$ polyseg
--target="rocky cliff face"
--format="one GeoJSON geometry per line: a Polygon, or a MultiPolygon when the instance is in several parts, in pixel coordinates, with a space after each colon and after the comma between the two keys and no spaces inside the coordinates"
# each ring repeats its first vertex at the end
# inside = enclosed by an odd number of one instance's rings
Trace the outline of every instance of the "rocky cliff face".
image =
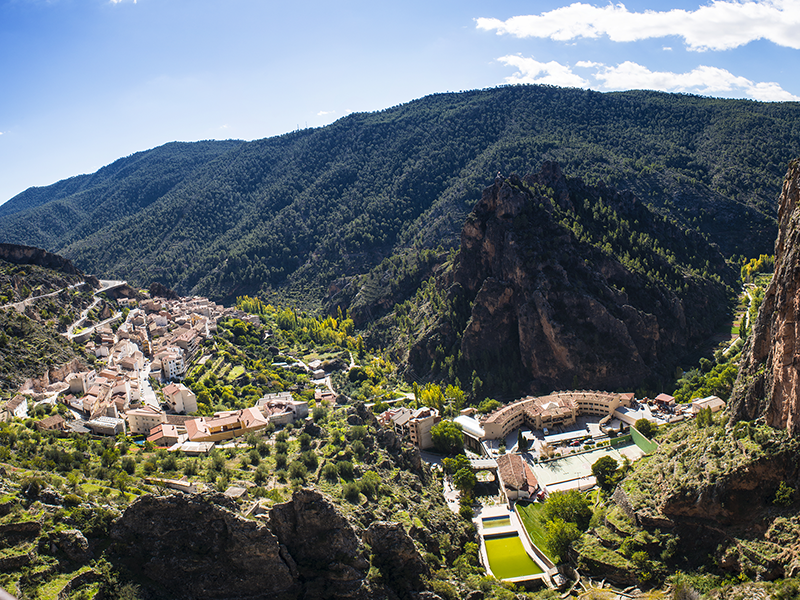
{"type": "Polygon", "coordinates": [[[738,379],[731,400],[731,417],[733,421],[748,420],[763,417],[770,426],[787,429],[790,435],[797,436],[800,432],[800,333],[798,326],[800,306],[800,160],[795,160],[790,165],[784,181],[779,203],[779,229],[775,247],[776,258],[774,275],[765,295],[750,338],[744,350],[738,379]]]}
{"type": "Polygon", "coordinates": [[[296,597],[301,588],[293,575],[294,563],[282,550],[279,539],[265,526],[242,518],[217,504],[197,497],[176,495],[164,497],[145,496],[129,507],[115,525],[111,535],[119,544],[119,551],[125,561],[135,566],[142,576],[154,582],[176,598],[229,598],[258,597],[279,599],[296,597]]]}
{"type": "Polygon", "coordinates": [[[0,259],[16,264],[33,264],[65,273],[83,275],[68,259],[35,247],[14,244],[0,243],[0,259]]]}
{"type": "MultiPolygon", "coordinates": [[[[671,374],[678,360],[709,335],[726,306],[729,290],[720,282],[698,276],[698,270],[671,264],[698,253],[723,274],[726,268],[719,252],[652,214],[630,193],[620,193],[603,185],[591,187],[578,180],[567,180],[556,163],[546,163],[540,172],[526,177],[496,178],[468,218],[461,233],[461,247],[449,279],[445,282],[455,305],[466,306],[469,314],[462,331],[438,333],[441,339],[460,339],[460,351],[467,364],[486,371],[506,369],[510,377],[518,377],[523,390],[546,391],[573,386],[606,389],[640,386],[671,374]],[[618,257],[640,252],[624,264],[618,257]],[[604,229],[617,223],[618,232],[604,229]],[[650,243],[652,251],[640,247],[650,243]]],[[[431,355],[429,340],[422,340],[411,352],[411,362],[424,363],[431,355]]]]}
{"type": "Polygon", "coordinates": [[[234,512],[236,506],[223,496],[145,496],[130,506],[115,524],[112,533],[117,557],[143,580],[152,582],[172,598],[285,600],[297,598],[331,599],[410,598],[425,587],[420,575],[428,574],[427,567],[401,525],[380,523],[362,533],[372,552],[364,544],[360,530],[338,511],[332,502],[315,489],[299,489],[290,501],[273,507],[265,524],[246,519],[234,512]],[[371,553],[377,567],[385,571],[383,584],[367,580],[371,553]]]}

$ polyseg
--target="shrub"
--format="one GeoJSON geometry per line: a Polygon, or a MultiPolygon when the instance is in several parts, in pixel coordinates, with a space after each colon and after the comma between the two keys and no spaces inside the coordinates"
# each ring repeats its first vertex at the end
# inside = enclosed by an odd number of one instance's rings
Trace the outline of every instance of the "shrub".
{"type": "Polygon", "coordinates": [[[550,555],[562,562],[571,544],[580,538],[581,534],[574,522],[567,522],[560,518],[556,518],[546,524],[546,535],[544,544],[550,555]]]}
{"type": "Polygon", "coordinates": [[[305,480],[308,472],[306,466],[301,461],[295,460],[289,466],[289,477],[294,480],[297,479],[301,480],[305,480]]]}
{"type": "Polygon", "coordinates": [[[352,445],[353,452],[360,458],[366,453],[366,448],[363,443],[359,440],[355,440],[352,445]]]}
{"type": "Polygon", "coordinates": [[[301,454],[300,458],[303,463],[309,469],[315,471],[318,465],[318,459],[317,454],[310,450],[307,450],[301,454]]]}
{"type": "Polygon", "coordinates": [[[375,471],[367,471],[362,477],[360,481],[360,489],[362,493],[369,498],[377,496],[380,489],[381,477],[375,471]]]}
{"type": "Polygon", "coordinates": [[[342,484],[342,492],[344,497],[349,501],[354,503],[359,501],[360,496],[360,492],[359,485],[354,482],[346,482],[342,484]]]}
{"type": "Polygon", "coordinates": [[[65,506],[74,507],[80,505],[82,500],[77,494],[72,493],[65,495],[63,500],[65,506]]]}
{"type": "Polygon", "coordinates": [[[546,520],[552,521],[557,519],[576,524],[577,528],[582,531],[586,531],[592,516],[592,511],[587,496],[576,490],[572,490],[565,492],[555,492],[549,495],[543,507],[543,515],[546,520]]]}
{"type": "Polygon", "coordinates": [[[269,472],[266,465],[261,464],[263,465],[259,465],[254,474],[253,479],[256,484],[260,485],[266,482],[269,478],[269,472]]]}
{"type": "Polygon", "coordinates": [[[338,467],[334,464],[329,462],[324,465],[321,472],[322,476],[327,480],[331,482],[334,482],[338,480],[339,476],[338,467]]]}
{"type": "Polygon", "coordinates": [[[353,464],[349,461],[341,461],[337,463],[337,468],[339,476],[346,480],[352,479],[354,473],[353,464]]]}
{"type": "Polygon", "coordinates": [[[636,421],[634,426],[642,435],[650,439],[655,432],[655,427],[649,420],[645,418],[641,418],[636,421]]]}
{"type": "Polygon", "coordinates": [[[135,460],[131,457],[127,456],[122,459],[121,466],[122,470],[131,475],[135,473],[135,464],[136,466],[135,460]]]}
{"type": "Polygon", "coordinates": [[[775,495],[774,504],[786,507],[790,506],[793,502],[793,498],[795,491],[795,489],[787,485],[785,481],[781,481],[775,495]]]}

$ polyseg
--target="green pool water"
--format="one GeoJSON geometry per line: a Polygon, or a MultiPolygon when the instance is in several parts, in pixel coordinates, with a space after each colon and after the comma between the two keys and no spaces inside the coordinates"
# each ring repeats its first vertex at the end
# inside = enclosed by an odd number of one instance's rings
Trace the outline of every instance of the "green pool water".
{"type": "Polygon", "coordinates": [[[527,554],[518,535],[512,535],[493,538],[485,538],[486,549],[491,570],[497,579],[507,579],[543,573],[541,569],[527,554]]]}
{"type": "Polygon", "coordinates": [[[501,517],[499,518],[487,518],[483,519],[483,527],[489,529],[487,528],[505,527],[510,526],[510,517],[501,517]]]}

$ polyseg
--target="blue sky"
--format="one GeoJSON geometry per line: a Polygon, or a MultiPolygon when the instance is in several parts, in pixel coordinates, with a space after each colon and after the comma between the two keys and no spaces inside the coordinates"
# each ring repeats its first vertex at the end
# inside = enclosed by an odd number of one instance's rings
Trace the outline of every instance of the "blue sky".
{"type": "Polygon", "coordinates": [[[73,175],[90,173],[120,157],[176,140],[231,139],[250,140],[328,124],[350,112],[379,110],[437,92],[476,89],[517,82],[535,82],[605,91],[643,88],[764,101],[800,101],[800,35],[800,4],[799,0],[690,2],[641,0],[616,4],[596,2],[433,0],[390,3],[358,1],[176,0],[0,0],[0,204],[30,186],[43,186],[73,175]]]}

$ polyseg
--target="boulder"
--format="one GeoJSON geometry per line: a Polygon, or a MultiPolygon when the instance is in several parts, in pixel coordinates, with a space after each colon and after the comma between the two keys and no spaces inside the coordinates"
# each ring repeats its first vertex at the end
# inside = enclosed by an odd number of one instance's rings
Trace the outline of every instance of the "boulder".
{"type": "Polygon", "coordinates": [[[214,503],[211,498],[197,495],[153,496],[147,495],[132,503],[113,526],[111,536],[117,542],[115,550],[126,563],[135,565],[139,576],[151,580],[175,598],[217,599],[256,596],[260,598],[282,600],[296,597],[302,587],[293,575],[290,563],[284,557],[278,540],[268,527],[246,519],[233,512],[214,503]]]}
{"type": "Polygon", "coordinates": [[[85,562],[91,558],[91,553],[88,541],[81,531],[76,529],[71,529],[58,532],[55,541],[56,546],[71,560],[77,562],[85,562]]]}
{"type": "Polygon", "coordinates": [[[413,541],[400,523],[377,521],[370,524],[369,528],[364,533],[363,538],[365,543],[369,544],[372,550],[372,565],[379,570],[386,585],[391,588],[402,598],[406,598],[411,592],[420,590],[424,587],[423,578],[430,575],[429,568],[417,550],[413,541]]]}

